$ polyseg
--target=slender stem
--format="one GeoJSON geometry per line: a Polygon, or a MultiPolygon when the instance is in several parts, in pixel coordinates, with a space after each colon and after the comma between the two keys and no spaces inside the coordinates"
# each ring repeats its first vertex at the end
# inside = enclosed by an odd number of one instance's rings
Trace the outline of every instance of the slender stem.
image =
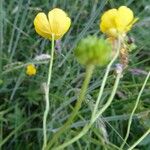
{"type": "Polygon", "coordinates": [[[52,73],[52,69],[54,56],[54,36],[52,33],[52,38],[51,51],[50,64],[49,65],[48,78],[47,82],[48,88],[49,88],[51,80],[52,73]]]}
{"type": "Polygon", "coordinates": [[[56,142],[59,137],[70,125],[73,121],[78,112],[81,107],[81,105],[85,97],[86,92],[91,78],[94,68],[94,66],[93,65],[89,65],[88,67],[87,65],[85,79],[83,83],[79,97],[77,100],[75,107],[71,115],[64,125],[60,128],[60,130],[56,132],[52,139],[48,144],[47,148],[45,149],[48,149],[56,142]]]}
{"type": "Polygon", "coordinates": [[[44,114],[43,119],[43,145],[42,150],[46,150],[45,149],[47,145],[47,128],[46,126],[47,122],[47,118],[49,110],[49,91],[51,79],[52,73],[53,60],[54,56],[54,35],[52,35],[51,51],[50,64],[49,63],[48,77],[45,89],[45,97],[46,105],[44,114]]]}
{"type": "Polygon", "coordinates": [[[85,135],[92,125],[101,114],[108,108],[112,101],[116,92],[121,76],[121,73],[119,73],[116,78],[116,79],[112,92],[110,97],[106,103],[100,111],[99,111],[94,119],[95,120],[90,121],[90,123],[85,126],[79,134],[67,142],[66,142],[63,144],[51,150],[60,150],[75,142],[76,141],[84,135],[85,135]]]}
{"type": "Polygon", "coordinates": [[[98,97],[96,101],[96,103],[94,109],[92,113],[92,119],[94,119],[94,117],[98,108],[98,106],[100,102],[104,89],[108,75],[112,65],[117,58],[119,54],[121,45],[121,41],[119,37],[116,45],[118,47],[116,48],[117,50],[115,55],[111,61],[108,65],[106,69],[105,75],[104,75],[101,86],[98,97]]]}
{"type": "Polygon", "coordinates": [[[149,133],[150,135],[150,128],[149,128],[144,135],[131,146],[128,150],[131,150],[135,148],[133,147],[136,147],[149,133]]]}
{"type": "Polygon", "coordinates": [[[120,150],[123,149],[124,146],[129,136],[131,125],[133,116],[138,105],[140,100],[140,98],[142,94],[148,80],[150,76],[150,72],[149,72],[146,78],[140,91],[137,98],[135,105],[129,118],[128,124],[127,131],[125,138],[120,148],[120,150]]]}
{"type": "Polygon", "coordinates": [[[119,74],[117,75],[115,83],[111,94],[108,100],[104,106],[100,109],[101,110],[97,112],[99,113],[95,114],[95,118],[94,116],[93,120],[90,121],[94,122],[98,119],[100,115],[102,115],[103,112],[108,108],[112,101],[116,93],[117,88],[119,84],[120,79],[122,75],[122,72],[119,72],[121,73],[117,73],[119,74]]]}

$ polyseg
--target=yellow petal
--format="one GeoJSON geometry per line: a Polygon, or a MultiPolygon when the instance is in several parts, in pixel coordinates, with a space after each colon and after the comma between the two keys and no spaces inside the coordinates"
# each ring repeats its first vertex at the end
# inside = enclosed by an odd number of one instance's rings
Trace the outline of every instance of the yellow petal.
{"type": "Polygon", "coordinates": [[[118,14],[115,19],[116,25],[119,32],[124,32],[125,31],[127,26],[133,21],[134,17],[133,13],[131,9],[125,6],[121,6],[120,8],[119,6],[118,13],[118,14]]]}
{"type": "Polygon", "coordinates": [[[45,13],[38,13],[34,20],[34,24],[36,32],[40,35],[45,38],[51,38],[51,33],[50,24],[49,24],[47,16],[46,17],[45,13]]]}
{"type": "Polygon", "coordinates": [[[67,15],[63,10],[56,8],[54,9],[48,13],[49,22],[52,33],[55,35],[55,39],[58,39],[64,35],[68,30],[71,24],[71,21],[69,17],[67,17],[67,15]]]}
{"type": "Polygon", "coordinates": [[[115,19],[115,18],[117,14],[117,9],[111,9],[107,11],[106,11],[101,18],[100,29],[101,31],[105,33],[105,31],[106,33],[108,29],[109,30],[111,28],[116,28],[115,19]]]}

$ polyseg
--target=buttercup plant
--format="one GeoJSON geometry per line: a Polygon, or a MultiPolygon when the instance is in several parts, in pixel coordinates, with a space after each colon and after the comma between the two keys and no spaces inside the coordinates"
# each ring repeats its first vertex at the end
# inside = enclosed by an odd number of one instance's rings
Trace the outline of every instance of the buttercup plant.
{"type": "Polygon", "coordinates": [[[0,150],[57,150],[136,150],[134,149],[147,150],[149,149],[150,124],[149,89],[150,84],[149,49],[150,45],[149,38],[150,30],[148,30],[149,26],[149,9],[148,0],[125,0],[123,1],[107,0],[43,0],[39,1],[23,0],[0,0],[0,150]],[[119,6],[121,3],[128,6],[119,6]],[[61,7],[65,9],[63,10],[57,7],[61,7]],[[138,22],[138,17],[142,18],[138,22]]]}
{"type": "MultiPolygon", "coordinates": [[[[102,114],[110,105],[115,95],[120,80],[122,76],[123,68],[123,64],[117,64],[116,67],[116,79],[111,93],[110,96],[107,101],[99,111],[99,104],[102,97],[107,78],[112,65],[115,62],[119,55],[123,44],[124,44],[124,39],[126,35],[127,32],[131,29],[133,24],[137,21],[137,18],[134,18],[132,10],[126,7],[127,6],[122,6],[117,10],[118,9],[113,9],[109,10],[103,14],[101,19],[100,26],[100,30],[108,36],[113,48],[113,55],[111,54],[113,57],[111,61],[108,65],[103,79],[102,82],[96,102],[92,113],[90,122],[84,126],[83,130],[76,136],[68,141],[52,149],[57,150],[63,149],[66,147],[76,141],[80,138],[85,134],[87,133],[87,132],[93,124],[102,114]]],[[[100,65],[104,63],[105,64],[102,60],[106,58],[111,58],[109,57],[107,52],[108,52],[109,47],[108,45],[103,48],[107,51],[103,52],[102,47],[107,43],[103,41],[103,45],[100,50],[96,49],[97,45],[95,41],[101,41],[101,40],[102,39],[98,40],[94,37],[88,37],[87,39],[83,39],[79,45],[78,44],[76,51],[75,49],[75,54],[77,57],[78,61],[82,64],[84,64],[87,68],[92,65],[100,65]]],[[[52,146],[62,132],[67,128],[75,116],[76,115],[72,115],[67,122],[56,134],[52,139],[48,145],[47,150],[52,146]],[[71,121],[70,120],[71,117],[71,121]]],[[[79,96],[79,98],[77,101],[77,105],[79,101],[80,103],[81,104],[75,106],[75,111],[71,114],[76,114],[79,109],[84,98],[85,94],[88,84],[86,84],[86,88],[82,88],[81,89],[81,93],[82,97],[79,96]],[[85,90],[82,94],[83,89],[85,90]]],[[[92,70],[87,69],[87,72],[92,72],[92,70]]],[[[89,83],[91,76],[88,79],[88,83],[89,83]]],[[[83,85],[84,87],[84,82],[83,85]]]]}
{"type": "Polygon", "coordinates": [[[54,52],[54,40],[60,39],[68,30],[71,24],[71,20],[64,11],[58,8],[54,8],[53,10],[49,11],[48,16],[47,18],[47,15],[45,13],[41,12],[37,14],[34,20],[34,24],[36,32],[41,36],[47,39],[51,40],[51,54],[49,67],[48,72],[48,76],[45,89],[45,94],[46,106],[43,118],[43,150],[46,148],[47,142],[47,131],[46,126],[47,118],[49,110],[49,91],[51,79],[53,62],[54,52]]]}

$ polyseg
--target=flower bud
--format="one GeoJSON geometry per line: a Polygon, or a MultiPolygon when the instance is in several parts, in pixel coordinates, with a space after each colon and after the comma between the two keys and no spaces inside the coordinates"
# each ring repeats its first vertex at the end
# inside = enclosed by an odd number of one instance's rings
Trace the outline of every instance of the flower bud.
{"type": "Polygon", "coordinates": [[[101,66],[105,65],[110,61],[112,54],[112,48],[110,44],[107,40],[105,40],[102,38],[99,39],[98,37],[94,36],[88,36],[88,37],[81,40],[78,44],[75,50],[75,55],[77,58],[78,62],[84,65],[96,65],[101,66]]]}

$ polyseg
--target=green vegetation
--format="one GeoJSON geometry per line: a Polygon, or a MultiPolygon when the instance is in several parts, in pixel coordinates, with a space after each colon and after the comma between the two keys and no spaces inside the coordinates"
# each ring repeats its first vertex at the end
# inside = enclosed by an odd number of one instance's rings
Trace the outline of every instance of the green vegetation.
{"type": "MultiPolygon", "coordinates": [[[[111,8],[118,7],[121,5],[126,5],[134,11],[135,16],[139,17],[139,21],[135,25],[128,35],[130,38],[129,43],[133,42],[129,54],[129,66],[123,71],[123,76],[120,80],[118,88],[111,104],[96,121],[90,128],[85,135],[75,142],[65,148],[67,150],[117,150],[123,142],[127,133],[128,121],[135,105],[147,75],[150,70],[150,44],[149,40],[150,30],[150,4],[149,0],[58,0],[43,0],[39,1],[33,0],[0,0],[0,150],[41,150],[43,143],[43,115],[45,110],[44,85],[47,80],[48,64],[48,60],[37,61],[37,56],[44,54],[49,54],[51,47],[51,42],[38,36],[34,30],[33,21],[36,15],[40,10],[46,13],[54,7],[58,7],[66,11],[72,21],[71,28],[56,46],[54,60],[51,83],[49,97],[50,95],[50,109],[47,119],[48,141],[52,138],[53,134],[63,125],[70,115],[73,110],[77,98],[84,78],[86,68],[78,63],[74,55],[74,49],[79,41],[88,35],[96,35],[104,38],[104,36],[99,30],[99,19],[103,12],[111,8]],[[26,75],[26,66],[31,63],[35,64],[38,73],[34,76],[30,76],[26,75]]],[[[95,68],[86,96],[81,108],[72,124],[70,129],[63,133],[59,138],[55,146],[61,145],[63,143],[68,141],[80,133],[84,126],[89,123],[95,102],[98,96],[104,74],[107,66],[95,68]]],[[[133,116],[128,139],[123,149],[127,149],[146,133],[150,127],[150,78],[139,98],[139,102],[133,116]]],[[[116,75],[114,71],[115,64],[113,64],[107,80],[103,95],[99,105],[99,109],[103,108],[111,93],[115,81],[116,75]]],[[[137,145],[136,150],[150,150],[150,134],[137,145]]]]}

